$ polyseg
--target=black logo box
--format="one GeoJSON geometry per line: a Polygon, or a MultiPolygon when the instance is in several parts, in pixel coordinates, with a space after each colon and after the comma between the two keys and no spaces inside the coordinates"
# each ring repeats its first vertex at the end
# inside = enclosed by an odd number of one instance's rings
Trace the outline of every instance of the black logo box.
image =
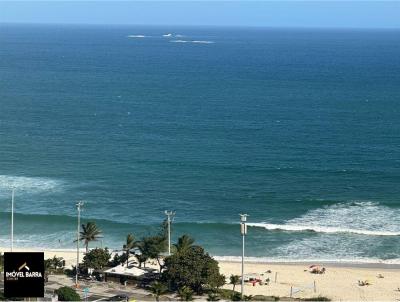
{"type": "Polygon", "coordinates": [[[4,255],[4,296],[8,298],[15,297],[44,297],[44,252],[6,252],[4,255]]]}

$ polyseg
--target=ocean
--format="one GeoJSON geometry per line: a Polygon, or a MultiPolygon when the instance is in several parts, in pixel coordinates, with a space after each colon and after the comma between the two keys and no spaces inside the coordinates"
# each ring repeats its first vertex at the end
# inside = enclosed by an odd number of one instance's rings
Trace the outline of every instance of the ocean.
{"type": "Polygon", "coordinates": [[[319,260],[400,263],[400,32],[395,30],[237,28],[0,24],[0,246],[10,245],[11,186],[15,187],[15,246],[26,247],[73,248],[76,229],[76,201],[84,200],[83,221],[96,221],[105,238],[90,245],[121,248],[127,234],[132,232],[138,239],[156,231],[164,218],[164,210],[176,210],[172,233],[174,239],[187,232],[218,259],[235,259],[242,254],[238,213],[249,213],[246,254],[256,260],[283,261],[319,260]]]}

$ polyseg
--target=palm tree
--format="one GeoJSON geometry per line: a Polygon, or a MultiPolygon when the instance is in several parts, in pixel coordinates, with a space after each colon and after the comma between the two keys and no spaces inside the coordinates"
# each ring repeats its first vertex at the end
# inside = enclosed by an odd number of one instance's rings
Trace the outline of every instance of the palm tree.
{"type": "Polygon", "coordinates": [[[235,287],[238,283],[239,285],[240,277],[237,275],[231,275],[230,278],[230,284],[234,285],[233,286],[233,292],[235,291],[235,287]]]}
{"type": "Polygon", "coordinates": [[[179,238],[177,244],[174,245],[176,249],[176,252],[179,253],[183,252],[189,249],[193,244],[195,240],[189,236],[185,234],[179,238]]]}
{"type": "Polygon", "coordinates": [[[142,266],[142,263],[145,268],[146,266],[146,262],[148,259],[149,258],[145,255],[141,253],[142,254],[136,254],[137,261],[139,262],[139,268],[143,267],[142,266]]]}
{"type": "Polygon", "coordinates": [[[182,301],[191,301],[193,300],[193,296],[194,292],[193,291],[190,287],[184,286],[178,290],[178,295],[182,301]]]}
{"type": "Polygon", "coordinates": [[[158,281],[156,281],[152,283],[150,287],[150,290],[155,297],[156,301],[158,302],[161,295],[162,295],[167,292],[167,287],[162,283],[158,281]]]}
{"type": "Polygon", "coordinates": [[[56,254],[51,260],[51,262],[55,270],[58,268],[59,268],[63,267],[64,263],[64,259],[61,257],[56,257],[56,254]]]}
{"type": "Polygon", "coordinates": [[[44,262],[44,276],[47,283],[48,277],[48,276],[52,271],[53,267],[52,260],[50,259],[45,259],[44,262]]]}
{"type": "Polygon", "coordinates": [[[136,242],[134,236],[132,234],[128,234],[126,240],[126,244],[123,245],[123,248],[126,252],[126,264],[128,267],[130,252],[136,245],[136,242]]]}
{"type": "Polygon", "coordinates": [[[101,234],[102,232],[97,226],[94,222],[87,222],[87,224],[82,224],[82,230],[80,233],[80,238],[79,240],[84,242],[86,249],[86,253],[88,253],[88,250],[89,242],[93,241],[97,241],[98,239],[102,237],[101,234]]]}

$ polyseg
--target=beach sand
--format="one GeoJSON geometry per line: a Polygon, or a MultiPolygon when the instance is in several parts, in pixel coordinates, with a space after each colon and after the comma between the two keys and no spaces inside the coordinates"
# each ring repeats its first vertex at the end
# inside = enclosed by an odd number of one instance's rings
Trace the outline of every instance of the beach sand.
{"type": "MultiPolygon", "coordinates": [[[[293,297],[302,298],[307,298],[319,296],[324,296],[337,301],[341,300],[350,301],[398,301],[400,298],[400,293],[397,289],[400,285],[400,268],[391,269],[383,266],[379,268],[366,264],[363,268],[362,265],[350,266],[349,264],[321,265],[326,268],[326,274],[313,274],[309,272],[308,268],[311,264],[279,264],[257,263],[245,263],[245,273],[264,274],[263,279],[270,278],[271,281],[269,285],[258,285],[245,284],[244,291],[244,295],[261,295],[286,297],[290,296],[291,286],[293,289],[293,297]],[[367,280],[372,284],[368,286],[358,286],[358,280],[367,280]],[[385,278],[377,278],[380,273],[385,278]],[[275,273],[277,273],[277,280],[275,283],[275,273]],[[264,273],[270,269],[271,273],[264,273]],[[314,293],[314,280],[316,290],[314,293]]],[[[241,263],[235,262],[219,262],[221,272],[228,277],[232,274],[240,275],[241,271],[241,263]]],[[[232,285],[225,285],[224,288],[232,289],[232,285]]],[[[240,292],[240,285],[236,285],[236,289],[240,292]]]]}
{"type": "MultiPolygon", "coordinates": [[[[14,247],[13,252],[44,252],[44,255],[45,259],[52,258],[55,256],[60,257],[64,259],[66,263],[66,267],[71,267],[72,265],[75,266],[76,262],[77,252],[73,250],[51,249],[34,248],[30,249],[26,248],[15,248],[14,247]]],[[[9,247],[5,248],[4,247],[0,247],[0,253],[9,252],[10,252],[10,248],[9,247]]],[[[84,254],[85,250],[84,249],[80,249],[80,262],[82,261],[84,254]]]]}
{"type": "MultiPolygon", "coordinates": [[[[259,263],[247,262],[245,265],[245,274],[263,274],[262,279],[271,279],[269,285],[258,285],[245,284],[244,295],[259,295],[289,297],[292,286],[292,296],[296,298],[307,298],[320,296],[324,296],[337,301],[398,301],[400,298],[400,291],[396,290],[400,287],[400,266],[361,264],[353,264],[346,263],[340,264],[326,264],[320,265],[326,268],[326,273],[321,275],[315,274],[311,274],[308,269],[311,263],[259,263]],[[372,284],[368,286],[358,286],[358,280],[367,280],[372,284]],[[385,278],[377,278],[380,273],[385,278]],[[272,273],[266,273],[269,269],[272,273]],[[275,283],[275,275],[277,275],[277,279],[275,283]],[[314,280],[316,289],[314,292],[314,280]]],[[[52,258],[53,256],[62,257],[66,260],[66,266],[74,265],[76,261],[76,251],[71,250],[14,248],[14,252],[37,251],[45,252],[45,258],[52,258]]],[[[240,275],[241,271],[241,262],[219,261],[221,273],[228,277],[232,274],[240,275]]],[[[11,249],[0,247],[0,252],[7,252],[11,249]]],[[[227,289],[232,289],[232,285],[227,284],[223,287],[227,289]]],[[[81,249],[80,259],[83,259],[83,254],[84,250],[81,249]]],[[[235,290],[240,291],[240,285],[237,285],[235,290]]]]}

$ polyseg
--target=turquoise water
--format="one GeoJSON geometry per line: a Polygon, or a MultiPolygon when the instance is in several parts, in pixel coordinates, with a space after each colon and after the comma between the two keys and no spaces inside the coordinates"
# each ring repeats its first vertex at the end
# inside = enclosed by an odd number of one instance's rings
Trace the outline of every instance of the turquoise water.
{"type": "Polygon", "coordinates": [[[76,223],[75,201],[85,200],[83,220],[95,220],[104,233],[104,241],[96,243],[119,249],[127,233],[132,232],[139,238],[154,231],[162,220],[166,209],[177,210],[172,236],[190,233],[215,256],[239,256],[241,252],[238,213],[249,213],[248,255],[268,259],[316,259],[400,262],[400,153],[400,32],[371,30],[302,30],[280,29],[122,27],[1,24],[0,29],[0,245],[9,245],[10,186],[16,187],[15,237],[17,246],[43,246],[57,248],[72,248],[76,223]]]}

